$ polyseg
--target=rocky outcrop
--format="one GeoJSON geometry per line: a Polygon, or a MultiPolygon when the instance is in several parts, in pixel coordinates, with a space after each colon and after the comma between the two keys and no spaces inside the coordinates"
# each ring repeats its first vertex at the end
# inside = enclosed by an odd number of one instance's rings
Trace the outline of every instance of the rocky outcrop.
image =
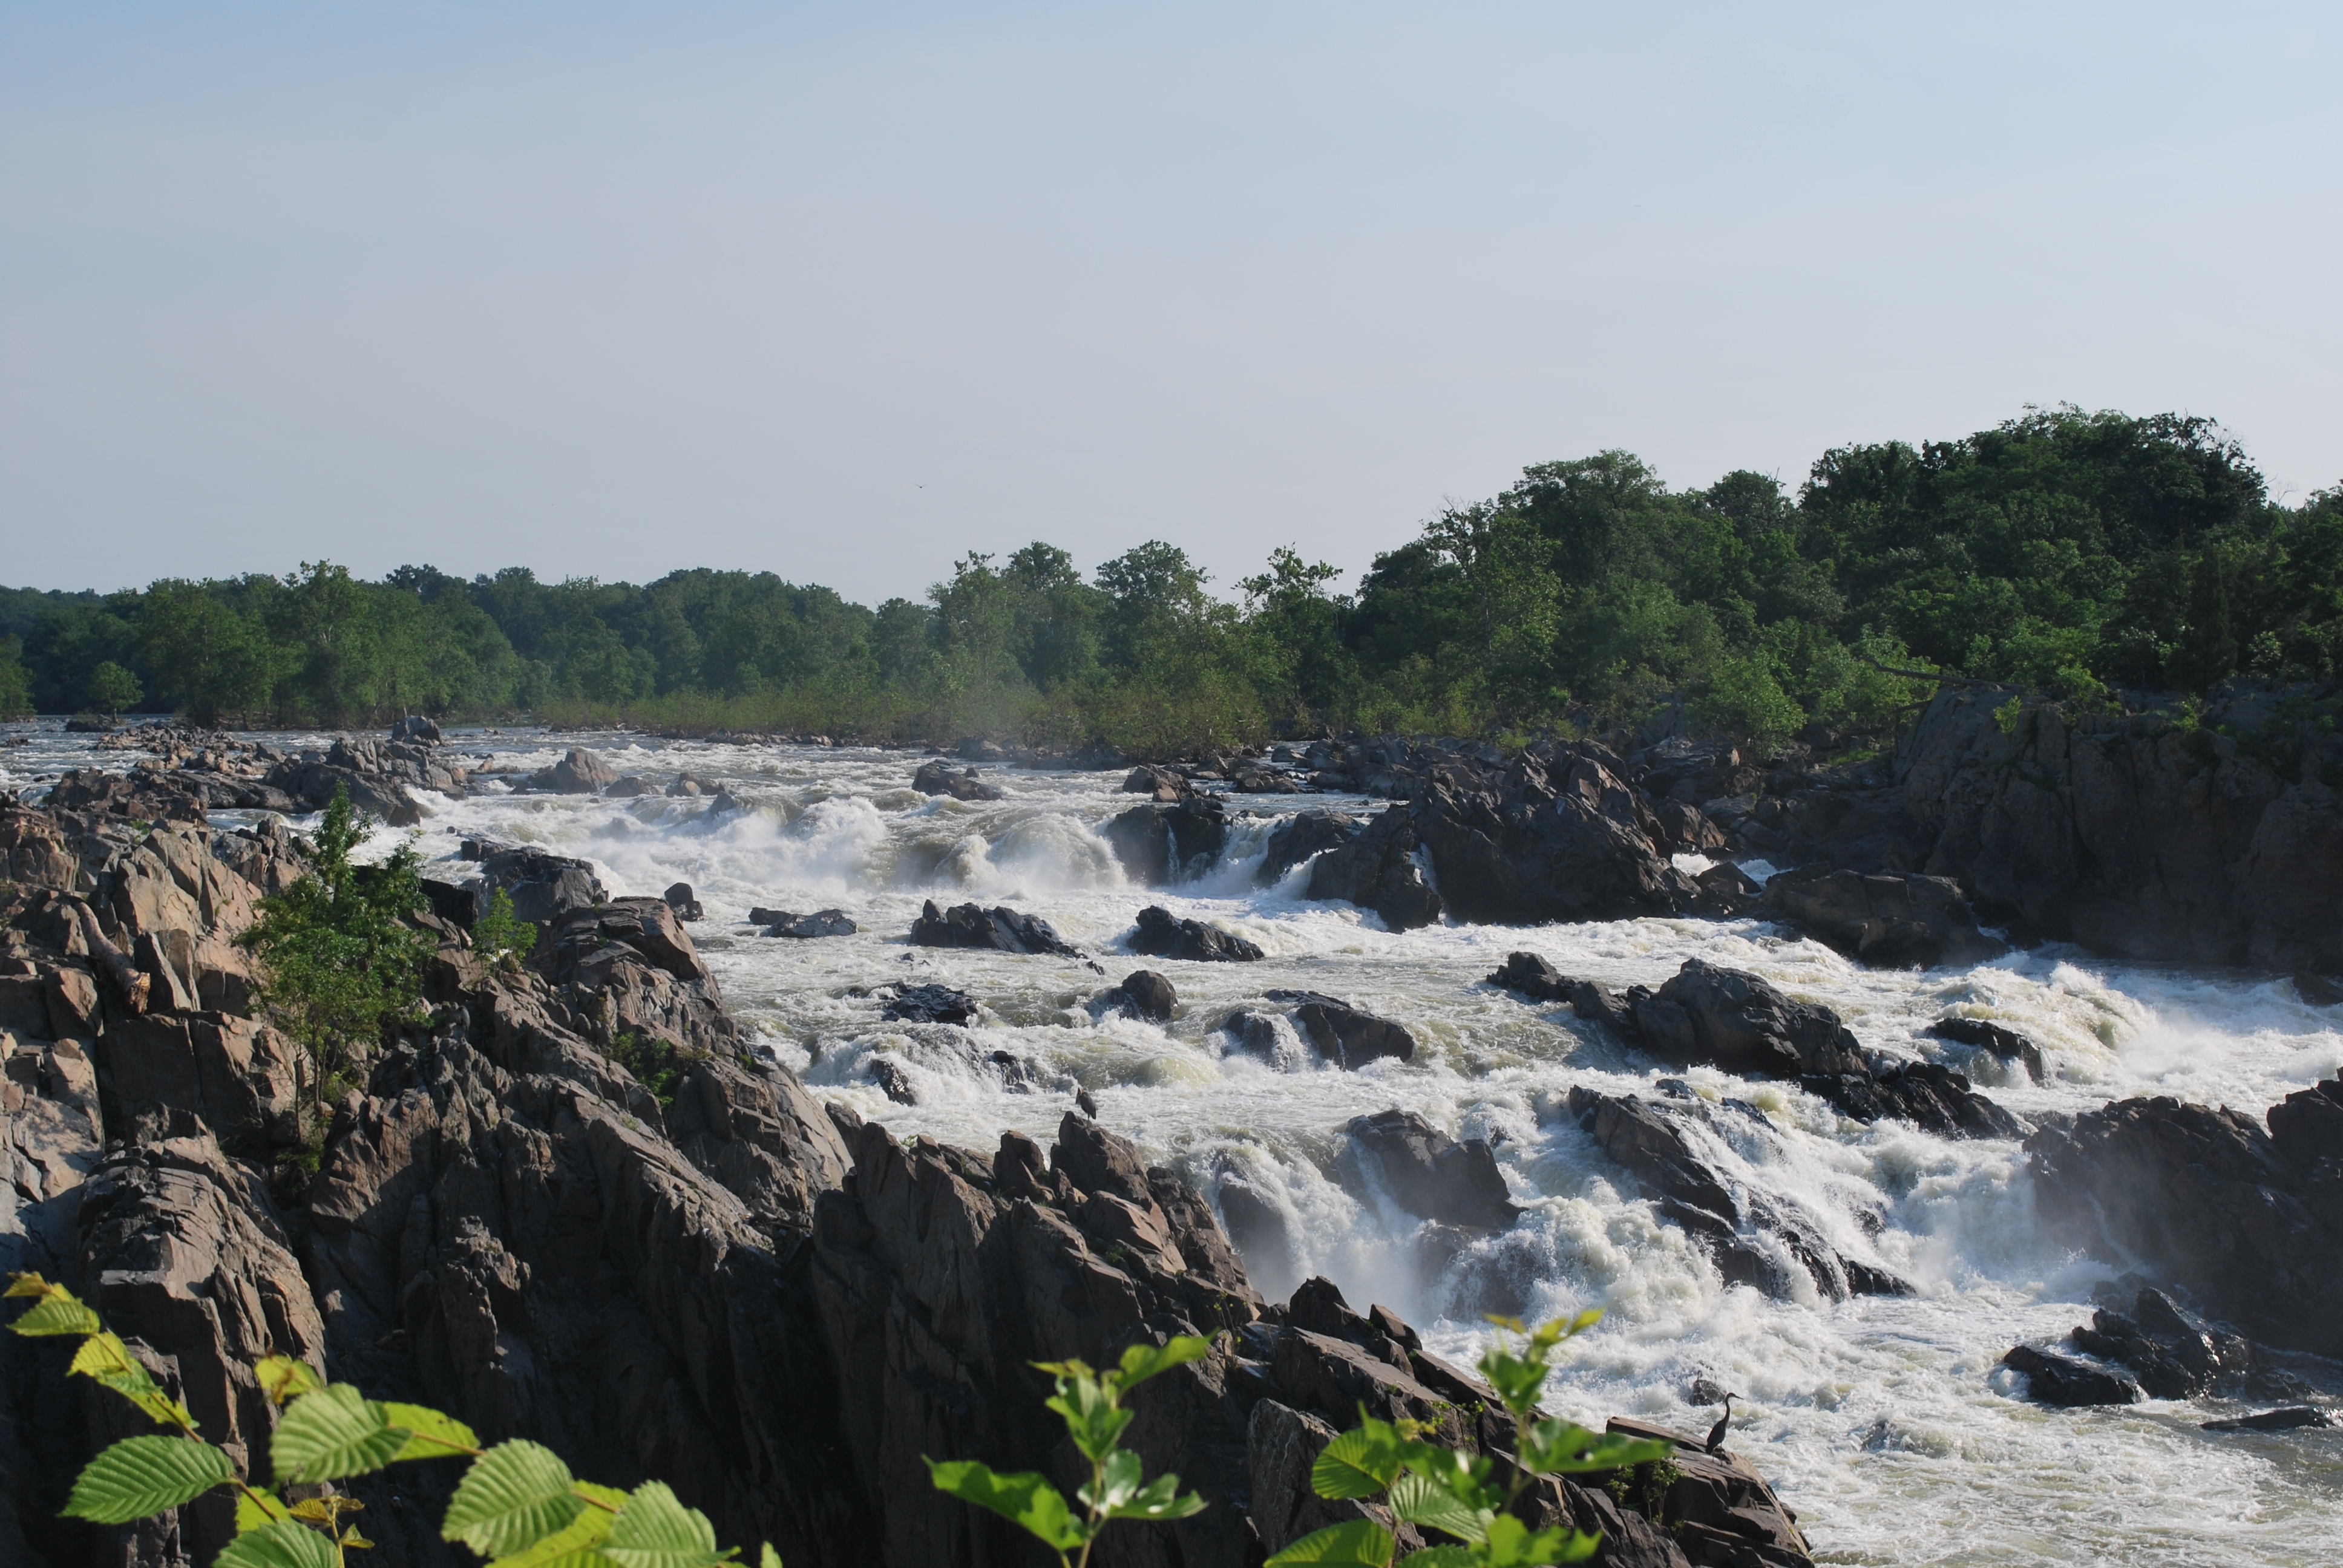
{"type": "Polygon", "coordinates": [[[2271,1108],[2265,1125],[2244,1113],[2160,1098],[2127,1100],[2039,1131],[2026,1141],[2040,1213],[2055,1236],[2102,1256],[2139,1260],[2186,1286],[2212,1311],[2268,1344],[2343,1356],[2343,1316],[2335,1312],[2335,1281],[2343,1278],[2343,1081],[2328,1080],[2271,1108]]]}
{"type": "Polygon", "coordinates": [[[840,910],[831,909],[803,915],[790,911],[760,908],[750,910],[750,922],[764,928],[762,934],[768,937],[799,940],[812,940],[856,934],[860,929],[856,922],[840,910]]]}
{"type": "Polygon", "coordinates": [[[1805,868],[1777,873],[1767,880],[1757,900],[1757,913],[1794,927],[1848,956],[1869,964],[1895,967],[1964,966],[1988,960],[2006,950],[2005,944],[1982,933],[1962,898],[1958,885],[1947,879],[1906,873],[1865,875],[1852,871],[1805,868]]]}
{"type": "Polygon", "coordinates": [[[1176,918],[1159,905],[1141,910],[1126,945],[1135,954],[1193,961],[1223,962],[1258,960],[1264,956],[1262,949],[1248,940],[1192,919],[1176,918]]]}
{"type": "Polygon", "coordinates": [[[1979,1048],[2002,1060],[2021,1062],[2031,1081],[2039,1083],[2046,1079],[2046,1064],[2039,1046],[2025,1036],[1990,1021],[1956,1014],[1939,1020],[1930,1025],[1927,1032],[1936,1037],[1979,1048]]]}
{"type": "Polygon", "coordinates": [[[1401,931],[1430,925],[1439,919],[1444,906],[1416,858],[1419,846],[1415,827],[1404,809],[1393,807],[1369,821],[1364,829],[1318,856],[1311,867],[1308,898],[1347,901],[1378,914],[1388,930],[1401,931]]]}
{"type": "Polygon", "coordinates": [[[930,796],[946,796],[963,801],[990,801],[1004,799],[1004,792],[997,786],[982,780],[973,767],[956,773],[941,759],[925,763],[916,771],[911,787],[920,793],[930,796]]]}
{"type": "Polygon", "coordinates": [[[2005,1354],[2002,1363],[2026,1376],[2028,1396],[2042,1403],[2070,1407],[2138,1403],[2143,1394],[2138,1382],[2122,1368],[2107,1366],[2033,1345],[2018,1345],[2005,1354]]]}
{"type": "Polygon", "coordinates": [[[919,946],[983,949],[1018,954],[1047,954],[1080,958],[1082,952],[1063,940],[1047,920],[1001,906],[987,910],[972,902],[942,910],[930,899],[911,928],[910,941],[919,946]]]}
{"type": "Polygon", "coordinates": [[[975,1018],[979,1004],[970,994],[936,983],[884,987],[881,995],[881,1015],[886,1020],[925,1023],[966,1024],[975,1018]]]}
{"type": "Polygon", "coordinates": [[[1860,1122],[1898,1117],[1945,1137],[2023,1137],[2026,1125],[1971,1086],[1966,1076],[1936,1062],[1892,1060],[1865,1050],[1831,1009],[1793,1000],[1757,976],[1691,960],[1655,991],[1641,985],[1618,994],[1597,983],[1564,978],[1535,954],[1515,953],[1491,980],[1545,1000],[1569,999],[1578,1016],[1607,1024],[1627,1040],[1672,1066],[1711,1065],[1744,1077],[1791,1079],[1860,1122]]]}
{"type": "Polygon", "coordinates": [[[1525,751],[1500,771],[1461,762],[1438,765],[1407,809],[1410,825],[1430,855],[1443,907],[1458,919],[1473,922],[1529,924],[1557,920],[1597,920],[1684,913],[1703,907],[1703,889],[1672,864],[1663,842],[1668,836],[1644,795],[1617,777],[1618,759],[1593,746],[1525,751]]]}
{"type": "Polygon", "coordinates": [[[2197,721],[2166,713],[2077,718],[2038,698],[2006,712],[2012,692],[1946,688],[1929,706],[1896,754],[1900,806],[1934,837],[1925,862],[1912,869],[1956,878],[1986,916],[2130,958],[2343,973],[2343,922],[2336,920],[2332,890],[2343,879],[2343,802],[2333,781],[2343,764],[2343,741],[2308,723],[2292,729],[2276,719],[2270,696],[2244,684],[2219,694],[2197,721]]]}
{"type": "Polygon", "coordinates": [[[1627,1170],[1655,1197],[1660,1216],[1676,1224],[1707,1251],[1727,1283],[1747,1284],[1775,1297],[1793,1296],[1805,1280],[1825,1300],[1844,1300],[1854,1294],[1909,1294],[1912,1287],[1890,1272],[1830,1244],[1827,1227],[1795,1195],[1728,1179],[1702,1156],[1694,1130],[1712,1127],[1720,1114],[1745,1118],[1745,1133],[1776,1138],[1761,1112],[1733,1101],[1716,1111],[1676,1083],[1670,1101],[1602,1094],[1583,1085],[1572,1087],[1565,1107],[1607,1156],[1627,1170]]]}
{"type": "Polygon", "coordinates": [[[527,847],[504,845],[488,839],[467,839],[458,848],[461,859],[479,864],[482,902],[498,891],[506,892],[518,919],[541,925],[564,918],[573,910],[590,909],[606,901],[610,897],[589,862],[527,847]]]}
{"type": "Polygon", "coordinates": [[[1352,1119],[1345,1129],[1393,1202],[1418,1218],[1448,1224],[1493,1229],[1509,1227],[1519,1213],[1487,1142],[1481,1139],[1453,1140],[1415,1113],[1396,1109],[1352,1119]]]}
{"type": "Polygon", "coordinates": [[[619,781],[616,769],[598,752],[581,747],[569,749],[558,762],[528,777],[523,788],[565,794],[600,794],[619,781]]]}

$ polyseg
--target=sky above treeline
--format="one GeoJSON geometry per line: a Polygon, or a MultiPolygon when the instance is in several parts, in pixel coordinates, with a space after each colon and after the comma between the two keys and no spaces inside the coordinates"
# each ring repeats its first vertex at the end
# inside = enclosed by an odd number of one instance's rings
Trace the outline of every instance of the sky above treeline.
{"type": "Polygon", "coordinates": [[[2342,481],[2343,9],[2309,5],[1021,5],[27,4],[0,4],[0,583],[100,588],[334,559],[370,576],[404,562],[643,580],[687,565],[770,570],[870,601],[920,594],[959,555],[1051,539],[1088,567],[1150,537],[1184,545],[1226,590],[1282,543],[1355,573],[1451,500],[1493,494],[1527,463],[1627,447],[1680,487],[1752,467],[1795,485],[1829,446],[1959,436],[2042,403],[2217,416],[2288,500],[2342,481]]]}

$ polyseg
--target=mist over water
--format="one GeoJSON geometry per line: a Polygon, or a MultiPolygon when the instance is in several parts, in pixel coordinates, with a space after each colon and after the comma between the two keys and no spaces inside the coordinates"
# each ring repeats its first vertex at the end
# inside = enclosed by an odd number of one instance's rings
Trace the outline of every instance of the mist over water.
{"type": "MultiPolygon", "coordinates": [[[[1762,922],[1663,920],[1527,929],[1446,925],[1395,935],[1351,906],[1302,900],[1306,867],[1265,888],[1253,876],[1275,813],[1347,802],[1323,796],[1236,798],[1226,853],[1174,890],[1130,885],[1098,828],[1133,802],[1115,775],[987,771],[1007,798],[974,804],[910,791],[914,754],[639,741],[536,734],[451,737],[519,776],[583,742],[658,785],[688,772],[738,800],[489,794],[427,803],[418,849],[453,878],[460,839],[479,834],[593,859],[613,892],[652,893],[688,880],[707,911],[692,934],[743,1024],[816,1091],[906,1137],[922,1133],[989,1155],[1010,1127],[1049,1142],[1078,1085],[1096,1097],[1103,1121],[1213,1195],[1233,1175],[1281,1211],[1286,1244],[1253,1243],[1246,1263],[1271,1298],[1325,1273],[1356,1306],[1385,1302],[1420,1327],[1435,1351],[1471,1360],[1489,1310],[1535,1317],[1600,1305],[1604,1322],[1570,1349],[1547,1403],[1590,1424],[1621,1412],[1700,1432],[1715,1413],[1684,1400],[1697,1374],[1740,1392],[1735,1443],[1776,1484],[1827,1563],[2311,1564],[2328,1562],[2343,1490],[2343,1432],[2206,1434],[2197,1423],[2228,1409],[2177,1402],[2066,1412],[2018,1400],[1998,1359],[2011,1344],[2088,1321],[2090,1288],[2118,1269],[2066,1254],[2041,1236],[2017,1143],[1938,1139],[1896,1121],[1862,1127],[1794,1086],[1661,1069],[1566,1011],[1490,987],[1487,973],[1516,948],[1609,984],[1659,983],[1690,956],[1759,973],[1792,995],[1834,1007],[1867,1047],[1948,1061],[2018,1115],[2082,1111],[2137,1093],[2228,1104],[2252,1113],[2343,1067],[2343,1018],[2303,1005],[2283,980],[2109,962],[2055,946],[1966,970],[1874,971],[1762,922]],[[1572,1085],[1649,1095],[1677,1076],[1708,1106],[1704,1156],[1724,1177],[1792,1202],[1835,1248],[1912,1280],[1916,1296],[1776,1301],[1723,1280],[1562,1108],[1572,1085]],[[1523,1215],[1513,1229],[1427,1271],[1413,1220],[1346,1159],[1348,1120],[1398,1105],[1458,1135],[1490,1138],[1523,1215]],[[1277,986],[1325,991],[1410,1028],[1417,1056],[1345,1073],[1291,1040],[1271,1060],[1236,1051],[1218,1025],[1277,986]],[[927,898],[1001,903],[1044,917],[1098,962],[909,947],[907,929],[927,898]],[[1211,965],[1134,958],[1118,945],[1148,902],[1241,933],[1265,950],[1262,963],[1211,965]],[[936,980],[974,993],[985,1009],[970,1030],[888,1023],[850,988],[936,980]],[[1923,1031],[1950,1010],[2001,1020],[2042,1045],[2047,1081],[1923,1031]],[[1082,1002],[1141,966],[1169,974],[1181,1003],[1168,1026],[1091,1015],[1082,1002]],[[860,935],[804,941],[764,938],[744,921],[754,906],[847,911],[860,935]],[[892,1058],[920,1102],[895,1104],[870,1079],[877,1056],[892,1058]]],[[[78,750],[51,738],[5,756],[18,783],[78,750]]]]}

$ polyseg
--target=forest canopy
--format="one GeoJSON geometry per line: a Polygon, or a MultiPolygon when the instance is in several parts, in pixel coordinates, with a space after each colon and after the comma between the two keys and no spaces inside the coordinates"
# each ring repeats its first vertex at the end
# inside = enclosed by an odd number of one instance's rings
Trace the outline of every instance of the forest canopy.
{"type": "Polygon", "coordinates": [[[1824,453],[1795,493],[1754,471],[1680,491],[1624,450],[1534,466],[1501,495],[1444,510],[1341,593],[1337,570],[1282,548],[1222,598],[1179,545],[1148,540],[1083,577],[1067,550],[1038,541],[1003,558],[970,553],[919,602],[897,598],[872,608],[769,573],[684,569],[647,584],[540,580],[525,567],[463,579],[419,566],[366,581],[323,561],[279,577],[162,581],[110,595],[0,588],[0,712],[135,709],[258,726],[363,725],[415,711],[457,719],[518,716],[938,739],[988,730],[1035,742],[1101,738],[1145,749],[1353,728],[1469,734],[1643,719],[1666,707],[1715,731],[1775,739],[1813,722],[1855,729],[1880,727],[1929,689],[1907,672],[1941,670],[2105,702],[2144,689],[2198,693],[2236,674],[2331,681],[2343,657],[2343,488],[2281,505],[2235,440],[2210,419],[2176,414],[2144,417],[2040,409],[1956,441],[1846,447],[1824,453]]]}

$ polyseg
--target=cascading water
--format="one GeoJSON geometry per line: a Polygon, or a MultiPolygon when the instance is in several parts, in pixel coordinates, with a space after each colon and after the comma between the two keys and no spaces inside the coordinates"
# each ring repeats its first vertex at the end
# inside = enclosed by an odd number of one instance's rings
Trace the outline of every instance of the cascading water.
{"type": "MultiPolygon", "coordinates": [[[[820,1095],[912,1133],[989,1152],[1012,1127],[1049,1141],[1075,1087],[1087,1088],[1103,1119],[1217,1198],[1240,1186],[1255,1221],[1244,1233],[1255,1281],[1280,1298],[1303,1277],[1322,1272],[1355,1303],[1384,1302],[1425,1326],[1433,1348],[1469,1361],[1489,1310],[1533,1318],[1598,1304],[1607,1315],[1574,1346],[1549,1405],[1581,1419],[1634,1413],[1692,1432],[1714,1412],[1688,1406],[1688,1386],[1704,1375],[1744,1394],[1735,1440],[1799,1512],[1823,1561],[2310,1564],[2326,1561],[2343,1497],[2343,1432],[2211,1435],[2199,1405],[2063,1411],[2016,1398],[1997,1362],[2006,1348],[2087,1321],[2089,1290],[2114,1271],[2063,1253],[2039,1235],[2022,1151],[2013,1141],[1944,1141],[1896,1121],[1845,1122],[1828,1105],[1782,1083],[1744,1081],[1708,1069],[1671,1075],[1551,1006],[1533,1005],[1485,982],[1505,953],[1526,948],[1566,972],[1614,984],[1658,983],[1691,956],[1753,972],[1840,1013],[1866,1047],[1945,1059],[2022,1117],[2095,1108],[2141,1092],[2229,1104],[2258,1114],[2284,1094],[2337,1072],[2343,1048],[2332,1014],[2306,1006],[2280,980],[2113,963],[2059,948],[2022,953],[1967,971],[1858,969],[1821,946],[1754,921],[1667,920],[1529,930],[1438,925],[1398,935],[1344,904],[1306,902],[1302,867],[1263,888],[1255,879],[1271,823],[1233,814],[1336,803],[1322,796],[1234,800],[1221,859],[1173,890],[1128,884],[1099,828],[1133,802],[1116,776],[991,772],[1006,797],[990,803],[926,797],[906,788],[915,760],[898,752],[649,743],[608,749],[607,737],[454,737],[518,778],[575,743],[602,744],[619,769],[659,786],[689,772],[733,800],[487,792],[434,800],[418,847],[453,876],[458,840],[469,835],[515,840],[593,859],[612,889],[632,893],[692,883],[707,917],[694,933],[731,1007],[820,1095]],[[1725,1180],[1791,1210],[1834,1248],[1917,1287],[1912,1297],[1775,1298],[1728,1285],[1563,1108],[1577,1085],[1610,1093],[1663,1093],[1656,1081],[1676,1076],[1709,1113],[1693,1121],[1705,1159],[1725,1180]],[[1402,1107],[1458,1134],[1491,1138],[1523,1215],[1510,1231],[1426,1268],[1417,1222],[1349,1153],[1353,1117],[1402,1107]],[[1263,1055],[1236,1050],[1218,1026],[1272,987],[1334,995],[1405,1023],[1420,1048],[1413,1060],[1325,1066],[1298,1040],[1263,1055]],[[1007,904],[1041,916],[1098,960],[911,948],[904,936],[925,899],[1007,904]],[[1252,965],[1135,960],[1117,947],[1144,904],[1240,932],[1264,950],[1252,965]],[[850,992],[890,981],[943,981],[984,1004],[969,1030],[880,1022],[876,1003],[850,992]],[[1947,1010],[1989,1017],[2043,1047],[2046,1079],[1925,1036],[1947,1010]],[[1179,991],[1180,1014],[1166,1026],[1092,1013],[1082,1004],[1133,968],[1156,968],[1179,991]],[[765,938],[744,923],[750,908],[843,909],[860,935],[813,940],[765,938]],[[872,1081],[871,1060],[890,1057],[917,1104],[897,1104],[872,1081]]],[[[28,773],[89,759],[60,737],[8,755],[21,784],[28,773]]]]}

